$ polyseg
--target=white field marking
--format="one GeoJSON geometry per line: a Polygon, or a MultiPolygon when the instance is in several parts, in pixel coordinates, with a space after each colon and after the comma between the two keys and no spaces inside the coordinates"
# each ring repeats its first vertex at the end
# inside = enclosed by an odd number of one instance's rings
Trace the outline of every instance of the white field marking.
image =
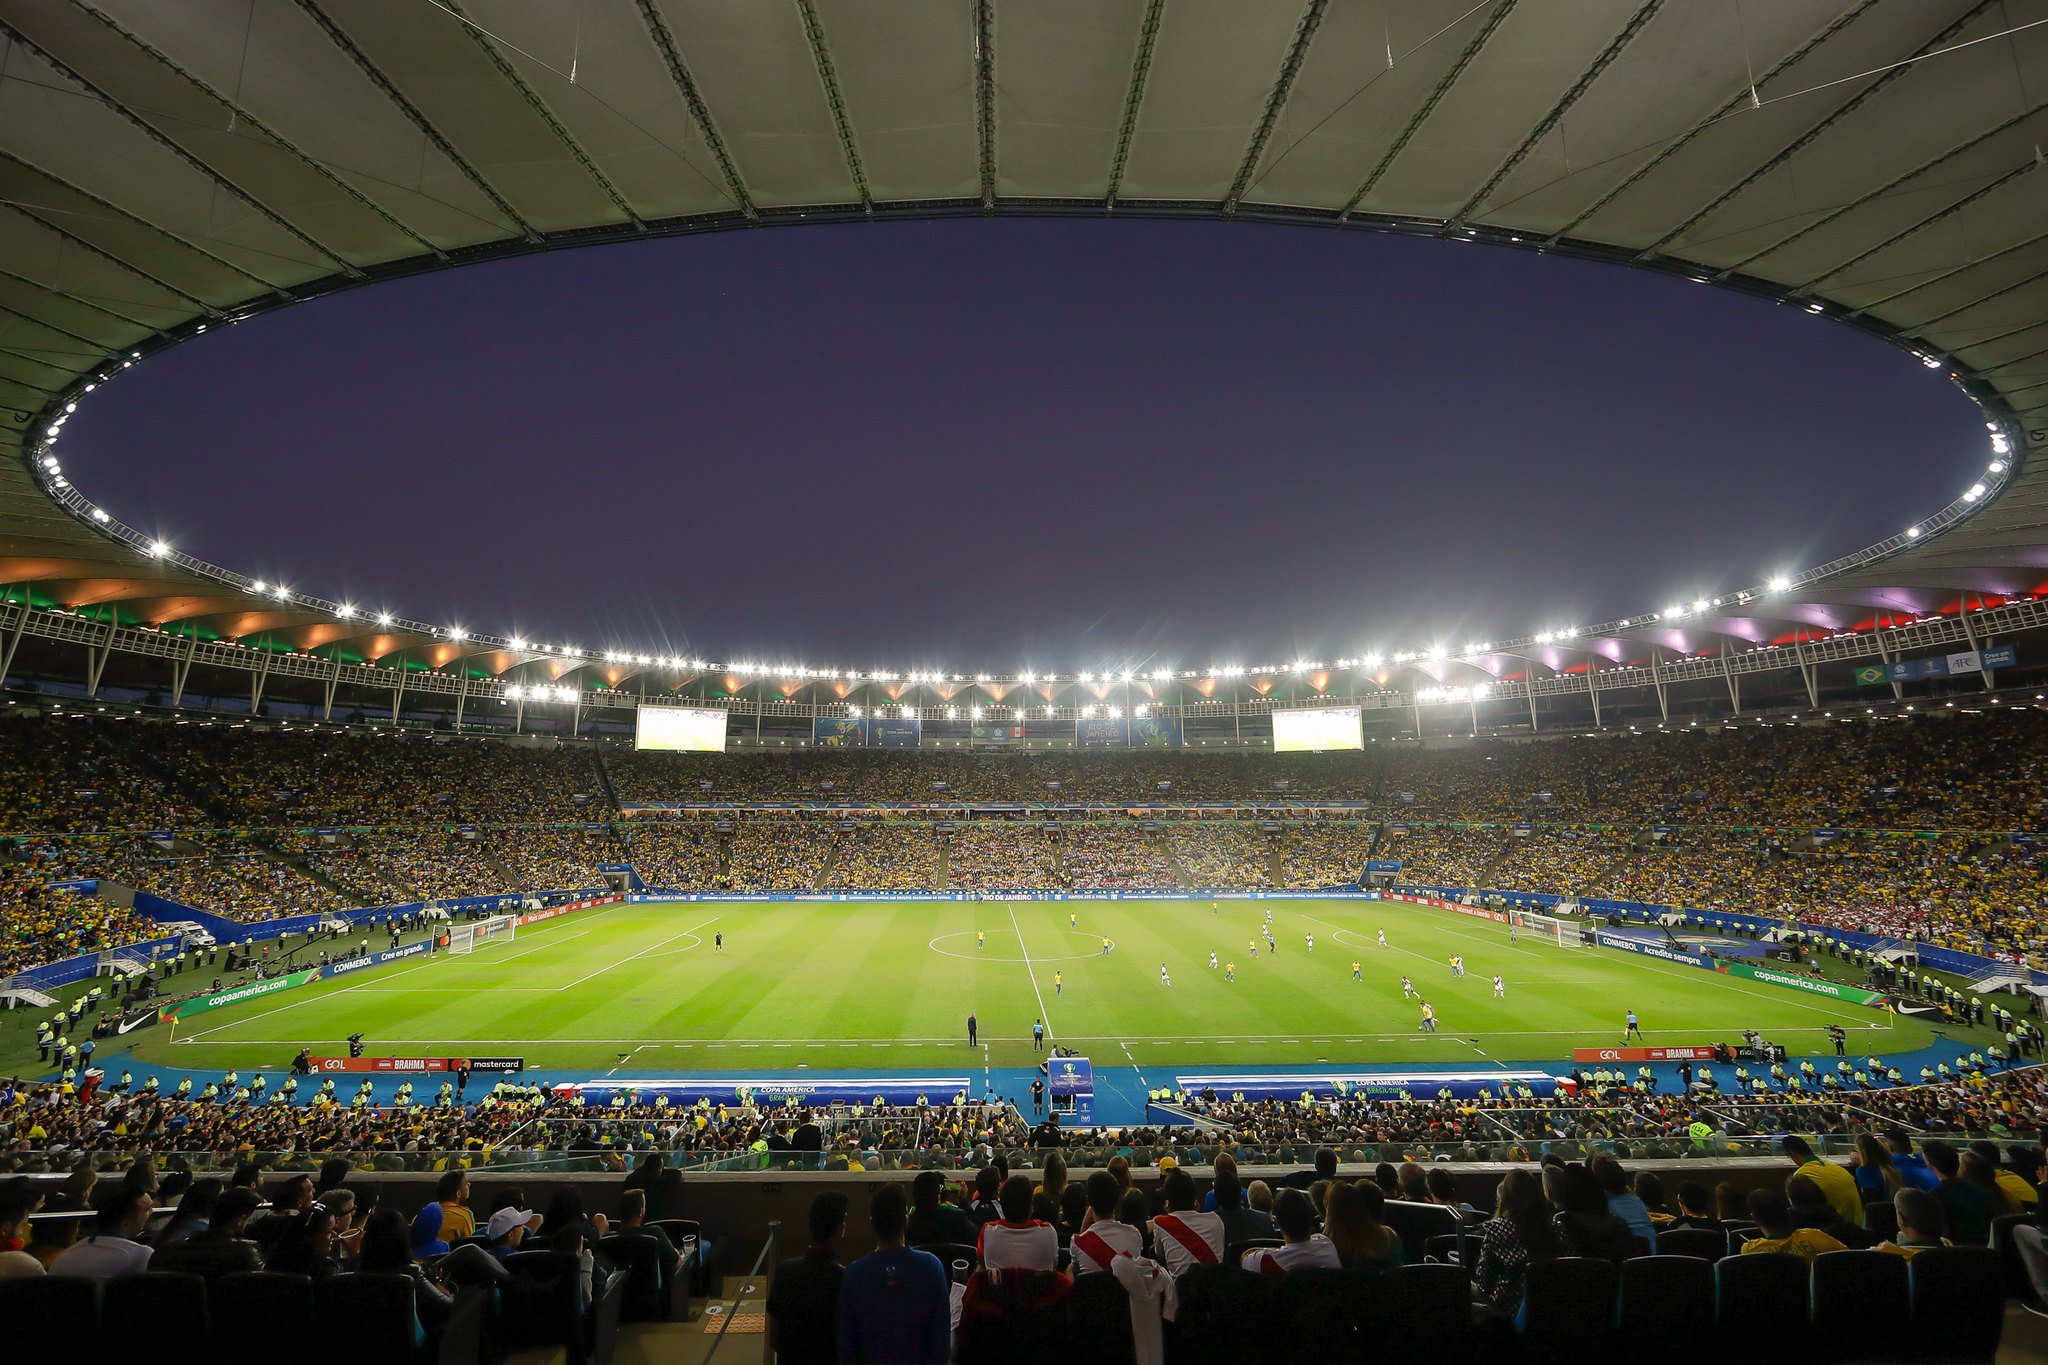
{"type": "MultiPolygon", "coordinates": [[[[938,954],[964,960],[1010,963],[1023,962],[1028,965],[1032,960],[1027,956],[1020,958],[990,954],[982,948],[971,952],[958,952],[937,946],[943,941],[953,938],[963,938],[977,931],[968,930],[949,933],[936,936],[928,942],[928,949],[938,954]]],[[[1101,955],[1097,952],[1083,952],[1044,960],[1049,962],[1082,961],[1101,955]]],[[[1101,937],[1092,931],[1067,930],[1062,932],[1088,937],[1092,942],[1101,937]]],[[[1116,939],[1110,939],[1112,948],[1116,947],[1116,939]]]]}
{"type": "Polygon", "coordinates": [[[1018,939],[1020,950],[1024,955],[1024,962],[1040,1010],[1039,1019],[1047,1020],[1046,1027],[1048,1043],[1056,1037],[1042,998],[1028,951],[1025,947],[1022,932],[1013,907],[1008,912],[1018,939]]]}
{"type": "Polygon", "coordinates": [[[642,1043],[637,1045],[617,1062],[610,1070],[604,1073],[608,1076],[615,1073],[623,1067],[637,1052],[646,1048],[658,1046],[654,1043],[642,1043]]]}
{"type": "MultiPolygon", "coordinates": [[[[368,984],[367,980],[356,985],[345,986],[337,990],[306,995],[276,1007],[245,1018],[233,1020],[178,1040],[179,1043],[195,1043],[214,1034],[292,1009],[313,1003],[329,1001],[368,984]]],[[[415,966],[403,968],[378,979],[388,980],[433,965],[434,959],[431,954],[427,960],[415,966]]]]}
{"type": "Polygon", "coordinates": [[[710,919],[662,940],[637,953],[616,960],[557,989],[564,992],[571,990],[598,976],[635,960],[644,954],[688,935],[716,921],[719,917],[715,916],[710,919]]]}
{"type": "Polygon", "coordinates": [[[497,967],[531,954],[584,936],[590,931],[586,929],[559,939],[548,939],[525,950],[501,957],[493,957],[476,964],[497,967]]]}
{"type": "Polygon", "coordinates": [[[636,955],[639,960],[648,960],[673,956],[681,956],[702,946],[701,936],[690,934],[692,942],[683,948],[669,950],[661,952],[648,952],[636,955]]]}

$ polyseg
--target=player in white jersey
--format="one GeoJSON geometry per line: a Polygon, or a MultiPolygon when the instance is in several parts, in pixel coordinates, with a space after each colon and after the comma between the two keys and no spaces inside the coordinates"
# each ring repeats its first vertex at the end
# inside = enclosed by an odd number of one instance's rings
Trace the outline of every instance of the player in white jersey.
{"type": "Polygon", "coordinates": [[[1213,949],[1209,955],[1209,968],[1214,969],[1219,968],[1219,962],[1217,953],[1213,949]]]}
{"type": "Polygon", "coordinates": [[[1308,953],[1312,954],[1314,946],[1314,937],[1312,932],[1306,934],[1306,941],[1308,953]]]}
{"type": "Polygon", "coordinates": [[[1168,986],[1172,985],[1166,964],[1162,963],[1161,968],[1161,979],[1162,985],[1168,986]]]}
{"type": "Polygon", "coordinates": [[[1385,948],[1390,946],[1387,939],[1384,929],[1380,929],[1377,934],[1379,947],[1385,948]]]}
{"type": "Polygon", "coordinates": [[[1495,998],[1505,998],[1505,988],[1503,980],[1500,975],[1496,974],[1493,978],[1493,994],[1495,998]]]}
{"type": "Polygon", "coordinates": [[[1405,975],[1401,977],[1401,986],[1403,991],[1404,999],[1414,998],[1414,991],[1411,979],[1405,975]]]}

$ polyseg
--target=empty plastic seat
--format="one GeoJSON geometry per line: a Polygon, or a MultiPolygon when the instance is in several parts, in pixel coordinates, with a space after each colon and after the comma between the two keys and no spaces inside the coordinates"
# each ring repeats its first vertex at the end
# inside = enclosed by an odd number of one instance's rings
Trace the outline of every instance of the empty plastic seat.
{"type": "Polygon", "coordinates": [[[1907,1260],[1889,1253],[1870,1250],[1829,1252],[1814,1258],[1811,1271],[1811,1297],[1814,1344],[1822,1352],[1839,1359],[1858,1359],[1868,1356],[1890,1356],[1907,1338],[1912,1314],[1907,1260]]]}
{"type": "Polygon", "coordinates": [[[2034,1216],[2030,1214],[2001,1215],[1993,1220],[1991,1245],[2000,1255],[2006,1295],[2013,1298],[2031,1298],[2034,1293],[2031,1281],[2016,1246],[2013,1234],[2016,1228],[2033,1224],[2034,1216]]]}
{"type": "Polygon", "coordinates": [[[307,1276],[266,1272],[238,1272],[224,1275],[210,1283],[208,1296],[210,1323],[216,1347],[231,1354],[248,1340],[248,1335],[280,1323],[310,1321],[313,1312],[312,1285],[307,1276]]]}
{"type": "Polygon", "coordinates": [[[1659,1230],[1658,1249],[1660,1255],[1692,1257],[1708,1261],[1717,1261],[1730,1252],[1725,1232],[1713,1229],[1692,1227],[1674,1227],[1659,1230]]]}
{"type": "Polygon", "coordinates": [[[1113,1273],[1089,1273],[1075,1277],[1070,1299],[1072,1359],[1092,1365],[1135,1365],[1136,1351],[1128,1292],[1113,1273]]]}
{"type": "Polygon", "coordinates": [[[1603,1259],[1586,1257],[1564,1257],[1531,1263],[1527,1271],[1525,1297],[1516,1325],[1526,1338],[1539,1343],[1575,1342],[1582,1348],[1594,1346],[1614,1330],[1619,1277],[1617,1266],[1603,1259]]]}
{"type": "Polygon", "coordinates": [[[1278,1289],[1272,1277],[1249,1274],[1233,1265],[1191,1267],[1177,1282],[1180,1309],[1170,1336],[1169,1358],[1177,1365],[1241,1365],[1264,1360],[1273,1337],[1270,1321],[1278,1289]]]}
{"type": "Polygon", "coordinates": [[[1810,1320],[1810,1266],[1803,1258],[1785,1252],[1726,1257],[1715,1265],[1716,1311],[1724,1343],[1763,1337],[1779,1343],[1797,1342],[1807,1334],[1810,1320]]]}
{"type": "Polygon", "coordinates": [[[1427,1244],[1432,1237],[1457,1235],[1462,1241],[1466,1227],[1455,1209],[1446,1206],[1399,1200],[1389,1200],[1385,1203],[1382,1221],[1402,1239],[1405,1263],[1416,1264],[1425,1260],[1427,1244]]]}
{"type": "Polygon", "coordinates": [[[599,1242],[599,1250],[627,1277],[623,1292],[622,1313],[625,1321],[653,1321],[667,1317],[669,1310],[668,1277],[660,1244],[652,1236],[624,1233],[607,1236],[599,1242]]]}
{"type": "Polygon", "coordinates": [[[42,1275],[0,1278],[0,1323],[6,1323],[6,1342],[11,1357],[20,1360],[66,1359],[76,1354],[80,1342],[94,1337],[99,1320],[97,1281],[81,1277],[42,1275]]]}
{"type": "Polygon", "coordinates": [[[571,1360],[581,1359],[584,1350],[583,1319],[579,1284],[580,1268],[576,1259],[545,1250],[515,1253],[504,1261],[513,1278],[502,1287],[499,1318],[493,1335],[498,1345],[511,1351],[536,1346],[559,1346],[568,1352],[571,1360]]]}
{"type": "Polygon", "coordinates": [[[1877,1241],[1893,1240],[1898,1232],[1898,1223],[1895,1205],[1890,1201],[1866,1203],[1863,1207],[1863,1227],[1873,1235],[1877,1241]]]}
{"type": "Polygon", "coordinates": [[[1460,1360],[1466,1345],[1472,1321],[1470,1273],[1460,1264],[1422,1264],[1397,1267],[1378,1277],[1373,1289],[1373,1321],[1367,1324],[1367,1336],[1379,1342],[1376,1358],[1394,1360],[1460,1360]]]}
{"type": "Polygon", "coordinates": [[[209,1314],[206,1280],[195,1273],[152,1272],[139,1275],[116,1277],[102,1284],[101,1301],[104,1320],[120,1324],[147,1322],[151,1350],[176,1357],[197,1358],[208,1350],[209,1314]]]}
{"type": "Polygon", "coordinates": [[[1624,1337],[1655,1354],[1659,1360],[1674,1362],[1705,1359],[1715,1321],[1716,1295],[1713,1263],[1693,1256],[1661,1255],[1628,1259],[1620,1267],[1618,1326],[1624,1337]]]}
{"type": "Polygon", "coordinates": [[[2003,1272],[1998,1253],[1990,1248],[1932,1248],[1918,1252],[1908,1264],[1912,1314],[1913,1355],[1922,1361],[1971,1363],[1991,1361],[1997,1352],[2005,1317],[2003,1272]]]}
{"type": "Polygon", "coordinates": [[[341,1365],[348,1362],[377,1361],[403,1362],[418,1353],[424,1344],[424,1334],[417,1317],[413,1281],[404,1274],[353,1273],[325,1278],[313,1286],[314,1357],[341,1365]]]}
{"type": "Polygon", "coordinates": [[[1382,1306],[1373,1293],[1373,1278],[1360,1272],[1337,1269],[1300,1269],[1279,1277],[1274,1322],[1277,1337],[1286,1342],[1289,1358],[1307,1365],[1336,1365],[1367,1360],[1369,1352],[1368,1324],[1376,1322],[1382,1306]]]}
{"type": "Polygon", "coordinates": [[[937,1257],[946,1268],[950,1279],[964,1286],[979,1264],[977,1248],[971,1244],[941,1242],[921,1244],[918,1248],[937,1257]]]}
{"type": "Polygon", "coordinates": [[[981,1269],[969,1282],[956,1337],[957,1359],[961,1365],[1042,1365],[1071,1356],[1070,1296],[1073,1282],[1056,1272],[1007,1270],[997,1273],[981,1269]]]}

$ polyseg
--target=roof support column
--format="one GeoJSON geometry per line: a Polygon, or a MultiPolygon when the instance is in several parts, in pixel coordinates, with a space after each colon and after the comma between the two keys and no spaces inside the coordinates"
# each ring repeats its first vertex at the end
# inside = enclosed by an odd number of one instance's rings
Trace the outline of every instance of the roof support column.
{"type": "Polygon", "coordinates": [[[88,645],[89,664],[88,677],[88,698],[96,698],[98,693],[105,665],[111,654],[112,639],[117,627],[117,620],[109,619],[98,646],[88,645]]]}
{"type": "MultiPolygon", "coordinates": [[[[1969,619],[1969,609],[1967,597],[1959,599],[1959,609],[1958,618],[1963,628],[1972,651],[1980,651],[1982,646],[1969,619]]],[[[1993,689],[1993,672],[1989,669],[1979,669],[1980,677],[1987,692],[1993,689]]],[[[1982,605],[1981,594],[1978,602],[1982,605]]]]}
{"type": "Polygon", "coordinates": [[[1528,704],[1532,734],[1539,730],[1538,716],[1532,678],[1525,672],[1524,682],[1525,694],[1528,704]]]}
{"type": "Polygon", "coordinates": [[[171,702],[174,709],[181,707],[183,695],[199,642],[199,632],[195,625],[191,635],[187,639],[183,657],[173,662],[173,684],[171,702]]]}
{"type": "MultiPolygon", "coordinates": [[[[1798,664],[1809,700],[1810,707],[1818,709],[1817,665],[1808,659],[1799,635],[1795,634],[1793,645],[1795,658],[1798,664]]],[[[1894,683],[1895,692],[1898,686],[1894,683]]]]}
{"type": "Polygon", "coordinates": [[[523,696],[516,698],[514,703],[515,717],[514,735],[523,734],[523,723],[525,702],[523,696]]]}
{"type": "MultiPolygon", "coordinates": [[[[1880,629],[1872,633],[1882,661],[1889,665],[1894,662],[1891,650],[1887,647],[1885,633],[1880,629]]],[[[1895,702],[1902,700],[1903,692],[1902,683],[1894,675],[1889,681],[1895,702]]],[[[1818,706],[1817,695],[1814,704],[1818,706]]]]}
{"type": "Polygon", "coordinates": [[[454,723],[457,733],[462,730],[467,693],[469,689],[470,677],[468,670],[464,668],[460,675],[456,697],[456,705],[454,723]]]}
{"type": "Polygon", "coordinates": [[[252,695],[250,713],[253,716],[259,713],[262,694],[272,662],[272,651],[266,648],[259,667],[252,681],[252,695]]]}
{"type": "Polygon", "coordinates": [[[1742,712],[1739,683],[1730,666],[1725,645],[1720,653],[1720,664],[1730,695],[1734,715],[1739,717],[1742,712]]]}
{"type": "Polygon", "coordinates": [[[7,638],[4,653],[0,653],[0,685],[4,685],[5,676],[10,669],[23,634],[31,608],[27,589],[24,585],[22,600],[17,607],[17,615],[7,638]]]}
{"type": "Polygon", "coordinates": [[[1590,661],[1587,666],[1586,678],[1596,729],[1601,728],[1601,711],[1596,687],[1594,681],[1594,669],[1590,661]]]}
{"type": "Polygon", "coordinates": [[[398,723],[403,693],[404,693],[407,675],[401,657],[397,671],[397,675],[394,686],[391,713],[391,720],[394,725],[398,723]]]}
{"type": "Polygon", "coordinates": [[[1467,693],[1471,720],[1472,733],[1476,737],[1479,727],[1476,703],[1476,691],[1467,693]]]}
{"type": "Polygon", "coordinates": [[[1650,652],[1650,669],[1653,685],[1659,705],[1661,721],[1668,723],[1669,717],[1667,692],[1661,676],[1659,652],[1653,645],[1650,652]]]}
{"type": "Polygon", "coordinates": [[[572,738],[580,733],[581,695],[580,685],[574,691],[571,703],[571,732],[572,738]]]}
{"type": "Polygon", "coordinates": [[[341,663],[338,653],[332,659],[328,676],[324,683],[323,722],[330,721],[341,668],[341,663]]]}
{"type": "Polygon", "coordinates": [[[1419,688],[1413,688],[1411,682],[1411,702],[1413,710],[1415,728],[1417,741],[1422,742],[1424,735],[1419,700],[1419,688]]]}

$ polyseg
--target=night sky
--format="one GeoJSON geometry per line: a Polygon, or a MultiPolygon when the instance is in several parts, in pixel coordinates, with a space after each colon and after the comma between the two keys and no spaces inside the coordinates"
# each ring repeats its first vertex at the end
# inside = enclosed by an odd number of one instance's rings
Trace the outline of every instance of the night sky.
{"type": "Polygon", "coordinates": [[[1045,670],[1259,663],[1488,639],[1599,620],[1758,583],[1883,538],[1952,499],[1982,467],[1984,432],[1973,405],[1902,351],[1795,310],[1665,277],[1478,245],[1253,225],[968,220],[742,232],[548,254],[358,289],[209,334],[133,370],[93,397],[66,431],[66,472],[122,519],[215,562],[305,591],[465,628],[581,646],[847,668],[1045,670]]]}

